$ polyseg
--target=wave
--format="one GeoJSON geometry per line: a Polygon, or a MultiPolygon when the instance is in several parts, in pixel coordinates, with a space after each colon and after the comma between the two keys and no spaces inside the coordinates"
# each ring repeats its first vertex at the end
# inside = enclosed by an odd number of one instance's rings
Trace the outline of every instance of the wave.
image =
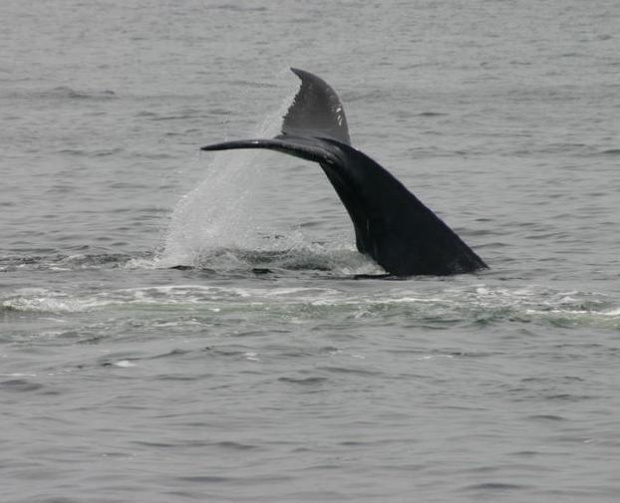
{"type": "Polygon", "coordinates": [[[136,260],[153,255],[148,253],[133,255],[118,253],[101,252],[83,253],[72,253],[53,252],[49,253],[40,253],[0,256],[0,272],[31,271],[69,271],[89,269],[100,269],[124,267],[133,260],[136,260]]]}
{"type": "Polygon", "coordinates": [[[54,101],[61,100],[108,100],[117,98],[116,92],[109,90],[88,90],[76,89],[69,86],[59,86],[47,89],[24,89],[10,90],[0,95],[0,98],[17,99],[54,100],[54,101]]]}
{"type": "Polygon", "coordinates": [[[188,283],[113,289],[97,292],[62,291],[43,288],[19,289],[0,298],[0,311],[56,314],[130,311],[147,323],[160,323],[159,314],[174,312],[179,315],[166,323],[183,325],[187,323],[208,325],[221,316],[256,316],[274,320],[282,319],[299,321],[356,319],[379,320],[386,325],[392,322],[406,325],[420,323],[428,327],[454,325],[464,325],[486,327],[507,322],[542,325],[569,329],[583,327],[620,330],[620,304],[617,299],[600,293],[555,290],[538,286],[517,286],[511,287],[427,278],[408,281],[376,280],[372,283],[356,281],[353,277],[335,282],[326,279],[307,281],[257,278],[241,281],[221,281],[204,284],[206,278],[198,272],[192,271],[177,279],[188,283]]]}

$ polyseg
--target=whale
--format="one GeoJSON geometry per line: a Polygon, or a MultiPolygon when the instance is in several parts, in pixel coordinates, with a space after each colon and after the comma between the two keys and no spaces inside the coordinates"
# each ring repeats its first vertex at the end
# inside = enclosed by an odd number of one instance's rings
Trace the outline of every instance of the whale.
{"type": "Polygon", "coordinates": [[[353,225],[357,250],[371,258],[391,276],[402,277],[431,275],[443,276],[480,271],[489,267],[449,226],[426,206],[391,173],[352,144],[344,108],[340,99],[332,87],[319,77],[305,70],[290,68],[301,80],[300,87],[283,119],[281,133],[273,138],[234,140],[202,146],[201,151],[219,151],[239,149],[267,149],[317,163],[326,175],[349,215],[353,225]]]}

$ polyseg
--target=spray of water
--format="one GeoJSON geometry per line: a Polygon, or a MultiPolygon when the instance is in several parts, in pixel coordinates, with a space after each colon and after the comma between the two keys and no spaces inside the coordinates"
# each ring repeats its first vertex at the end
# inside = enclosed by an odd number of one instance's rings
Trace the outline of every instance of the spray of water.
{"type": "MultiPolygon", "coordinates": [[[[162,266],[179,265],[201,266],[204,257],[213,254],[214,250],[244,250],[260,248],[261,236],[267,232],[261,232],[263,225],[253,217],[252,206],[255,204],[259,186],[265,184],[265,178],[270,175],[264,164],[255,160],[260,152],[253,150],[238,150],[215,155],[208,169],[206,178],[193,190],[181,198],[174,209],[164,241],[163,251],[159,254],[158,261],[162,266]]],[[[251,137],[274,137],[279,131],[281,118],[290,102],[289,97],[276,113],[269,116],[251,137]]]]}

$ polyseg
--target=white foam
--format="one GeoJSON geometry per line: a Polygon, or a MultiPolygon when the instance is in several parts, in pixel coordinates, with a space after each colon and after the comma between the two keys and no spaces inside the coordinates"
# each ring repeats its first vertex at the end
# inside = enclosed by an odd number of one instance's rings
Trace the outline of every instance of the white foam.
{"type": "Polygon", "coordinates": [[[138,366],[134,363],[128,360],[122,360],[117,362],[116,363],[115,361],[114,366],[122,368],[129,368],[138,366]]]}

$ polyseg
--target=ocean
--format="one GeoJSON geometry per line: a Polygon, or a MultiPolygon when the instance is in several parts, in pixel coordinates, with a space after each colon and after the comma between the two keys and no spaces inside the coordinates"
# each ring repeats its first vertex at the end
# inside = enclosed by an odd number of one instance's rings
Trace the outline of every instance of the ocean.
{"type": "Polygon", "coordinates": [[[0,421],[0,499],[3,503],[248,502],[620,502],[620,40],[620,4],[611,0],[334,1],[128,0],[3,0],[0,6],[0,421]],[[346,111],[353,144],[387,168],[449,225],[491,266],[487,271],[448,277],[385,278],[380,267],[356,251],[350,218],[318,165],[266,151],[200,152],[210,142],[275,135],[300,82],[288,68],[299,67],[321,76],[338,91],[346,111]]]}

